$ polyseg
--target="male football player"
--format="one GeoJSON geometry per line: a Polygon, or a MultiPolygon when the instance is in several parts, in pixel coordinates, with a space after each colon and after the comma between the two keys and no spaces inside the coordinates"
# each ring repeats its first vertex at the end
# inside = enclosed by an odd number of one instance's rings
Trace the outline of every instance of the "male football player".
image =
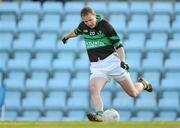
{"type": "Polygon", "coordinates": [[[152,90],[152,87],[150,83],[146,81],[143,77],[139,77],[138,82],[134,84],[132,81],[130,76],[128,72],[129,68],[129,66],[125,61],[125,54],[123,46],[121,41],[119,37],[113,27],[105,20],[100,15],[96,15],[95,11],[89,7],[86,7],[81,10],[80,16],[81,14],[82,21],[77,28],[68,34],[63,37],[62,41],[65,45],[66,44],[68,39],[81,35],[84,38],[85,42],[90,63],[90,69],[91,73],[90,80],[90,93],[92,102],[96,113],[95,114],[91,113],[87,114],[88,119],[91,121],[100,122],[104,120],[102,120],[103,110],[103,103],[101,95],[100,96],[101,91],[106,84],[110,79],[115,79],[122,87],[129,96],[134,97],[138,96],[141,92],[143,89],[149,92],[153,91],[152,90]]]}

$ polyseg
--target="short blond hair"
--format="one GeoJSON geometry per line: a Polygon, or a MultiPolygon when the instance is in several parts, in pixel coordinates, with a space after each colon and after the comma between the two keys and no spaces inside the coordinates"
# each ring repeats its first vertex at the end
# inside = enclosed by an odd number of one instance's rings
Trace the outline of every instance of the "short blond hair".
{"type": "Polygon", "coordinates": [[[88,7],[84,7],[81,11],[80,16],[81,14],[81,17],[87,16],[89,14],[96,14],[94,10],[92,8],[88,7]]]}

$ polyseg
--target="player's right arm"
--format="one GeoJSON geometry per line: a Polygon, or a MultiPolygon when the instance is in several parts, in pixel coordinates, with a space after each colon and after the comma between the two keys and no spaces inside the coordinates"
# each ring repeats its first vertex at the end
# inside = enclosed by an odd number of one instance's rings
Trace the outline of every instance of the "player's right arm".
{"type": "Polygon", "coordinates": [[[78,27],[79,28],[74,29],[74,31],[72,31],[63,37],[62,41],[65,45],[66,44],[68,39],[72,38],[77,37],[77,36],[82,34],[82,28],[83,24],[82,26],[83,22],[81,22],[78,27]]]}
{"type": "Polygon", "coordinates": [[[73,38],[79,36],[73,31],[69,33],[63,37],[62,41],[65,45],[66,44],[68,39],[73,38]]]}

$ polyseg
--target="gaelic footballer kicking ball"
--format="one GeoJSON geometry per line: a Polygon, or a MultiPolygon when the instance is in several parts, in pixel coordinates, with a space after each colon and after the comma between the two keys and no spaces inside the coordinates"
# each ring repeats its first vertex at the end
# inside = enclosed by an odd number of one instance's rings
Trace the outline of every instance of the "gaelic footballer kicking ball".
{"type": "Polygon", "coordinates": [[[120,121],[120,116],[118,112],[114,109],[110,108],[112,109],[109,109],[105,110],[102,117],[104,122],[115,122],[120,121]]]}

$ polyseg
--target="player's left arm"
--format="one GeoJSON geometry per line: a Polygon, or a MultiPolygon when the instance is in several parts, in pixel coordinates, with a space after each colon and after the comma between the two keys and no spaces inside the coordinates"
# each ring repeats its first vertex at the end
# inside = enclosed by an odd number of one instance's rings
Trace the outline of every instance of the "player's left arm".
{"type": "Polygon", "coordinates": [[[82,24],[81,26],[82,23],[80,23],[78,27],[78,28],[75,29],[63,37],[62,41],[65,45],[66,44],[68,39],[72,38],[77,37],[77,36],[82,34],[81,28],[82,24]]]}
{"type": "Polygon", "coordinates": [[[76,33],[73,31],[71,31],[71,32],[64,36],[62,40],[63,43],[66,44],[68,39],[72,38],[77,37],[76,33]]]}
{"type": "Polygon", "coordinates": [[[112,44],[116,50],[116,51],[121,62],[121,64],[120,64],[123,69],[129,70],[129,66],[126,62],[125,64],[125,52],[121,41],[115,30],[112,26],[113,25],[111,25],[107,22],[106,26],[107,28],[107,35],[111,41],[112,43],[112,44]]]}
{"type": "Polygon", "coordinates": [[[128,70],[129,70],[130,67],[129,66],[125,61],[125,52],[123,46],[121,48],[120,46],[117,50],[116,48],[116,52],[117,52],[121,62],[120,65],[123,69],[128,70]]]}
{"type": "Polygon", "coordinates": [[[108,36],[113,46],[116,50],[121,61],[125,62],[125,54],[123,46],[121,41],[118,35],[112,25],[107,22],[105,22],[106,34],[107,38],[108,36]]]}
{"type": "Polygon", "coordinates": [[[118,47],[120,48],[116,49],[116,53],[117,52],[119,57],[121,61],[121,62],[125,62],[125,52],[123,47],[118,47]]]}
{"type": "Polygon", "coordinates": [[[79,35],[75,35],[77,34],[73,31],[72,31],[65,36],[64,37],[65,39],[74,38],[72,37],[77,37],[79,35]]]}

